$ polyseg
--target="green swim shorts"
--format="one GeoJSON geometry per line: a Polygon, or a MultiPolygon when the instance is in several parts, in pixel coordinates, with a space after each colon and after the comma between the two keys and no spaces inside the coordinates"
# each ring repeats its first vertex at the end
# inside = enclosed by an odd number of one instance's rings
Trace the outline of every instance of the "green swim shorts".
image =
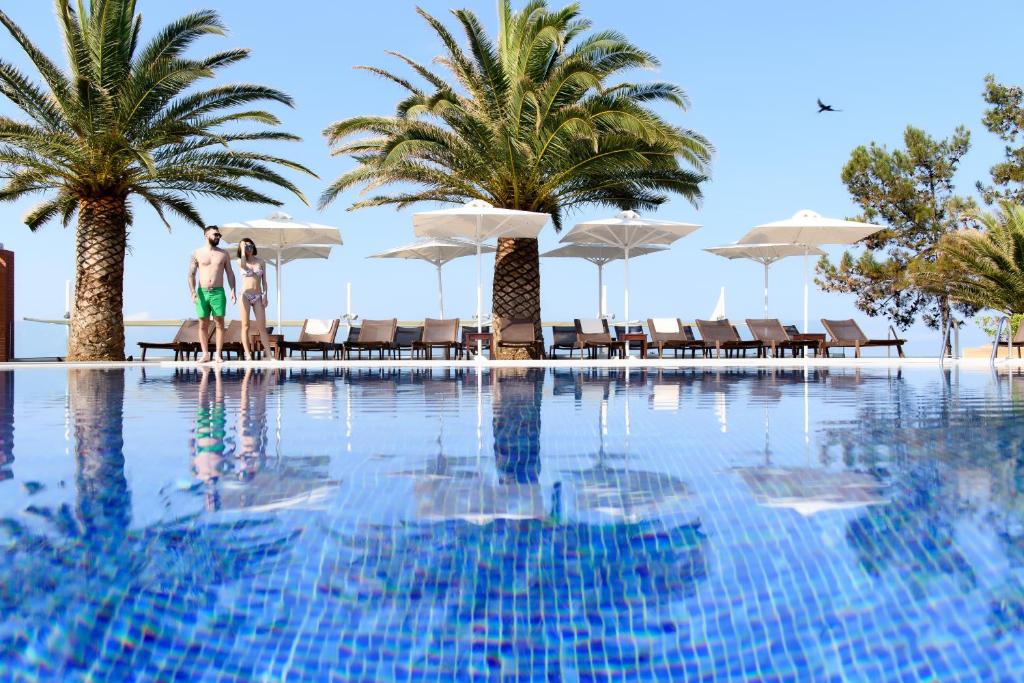
{"type": "Polygon", "coordinates": [[[215,317],[224,317],[226,312],[226,297],[224,287],[214,287],[212,288],[197,288],[196,310],[199,318],[208,318],[211,314],[215,317]]]}

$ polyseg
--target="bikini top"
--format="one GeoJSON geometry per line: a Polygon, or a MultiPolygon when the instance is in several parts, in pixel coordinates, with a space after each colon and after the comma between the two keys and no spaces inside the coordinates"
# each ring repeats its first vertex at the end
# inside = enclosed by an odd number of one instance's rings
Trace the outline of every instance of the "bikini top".
{"type": "Polygon", "coordinates": [[[248,266],[245,268],[241,269],[241,275],[245,277],[257,277],[261,276],[263,271],[261,266],[257,265],[253,266],[248,266]]]}

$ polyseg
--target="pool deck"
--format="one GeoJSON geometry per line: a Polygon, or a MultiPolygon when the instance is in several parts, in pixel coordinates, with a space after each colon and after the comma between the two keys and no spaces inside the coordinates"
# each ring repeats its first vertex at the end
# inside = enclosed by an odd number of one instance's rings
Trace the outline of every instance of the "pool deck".
{"type": "Polygon", "coordinates": [[[623,359],[491,360],[426,360],[422,359],[338,360],[230,361],[202,364],[195,361],[175,361],[156,358],[148,361],[94,362],[20,361],[0,364],[0,370],[91,368],[137,368],[148,367],[185,368],[205,367],[216,368],[273,368],[296,369],[325,368],[502,368],[509,367],[651,369],[674,368],[712,368],[733,367],[758,369],[839,367],[846,368],[953,367],[969,369],[1008,368],[1024,368],[1024,360],[1018,359],[1009,360],[999,359],[993,364],[987,358],[947,359],[941,363],[937,357],[899,358],[873,357],[856,359],[851,357],[812,358],[747,358],[643,359],[631,357],[623,359]]]}

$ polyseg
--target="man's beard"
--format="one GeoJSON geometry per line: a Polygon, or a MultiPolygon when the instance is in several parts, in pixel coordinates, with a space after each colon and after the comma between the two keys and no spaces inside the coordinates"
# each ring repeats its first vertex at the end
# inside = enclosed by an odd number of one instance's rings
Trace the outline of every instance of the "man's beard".
{"type": "Polygon", "coordinates": [[[217,247],[220,241],[220,238],[209,238],[208,241],[209,245],[213,247],[217,247]]]}

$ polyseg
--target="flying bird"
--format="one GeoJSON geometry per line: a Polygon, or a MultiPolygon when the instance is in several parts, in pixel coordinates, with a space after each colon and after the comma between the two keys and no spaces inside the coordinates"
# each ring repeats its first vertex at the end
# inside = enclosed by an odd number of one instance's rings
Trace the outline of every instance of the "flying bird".
{"type": "Polygon", "coordinates": [[[819,108],[818,111],[819,114],[823,112],[836,112],[843,111],[835,109],[830,105],[824,104],[818,97],[817,104],[819,108]]]}

